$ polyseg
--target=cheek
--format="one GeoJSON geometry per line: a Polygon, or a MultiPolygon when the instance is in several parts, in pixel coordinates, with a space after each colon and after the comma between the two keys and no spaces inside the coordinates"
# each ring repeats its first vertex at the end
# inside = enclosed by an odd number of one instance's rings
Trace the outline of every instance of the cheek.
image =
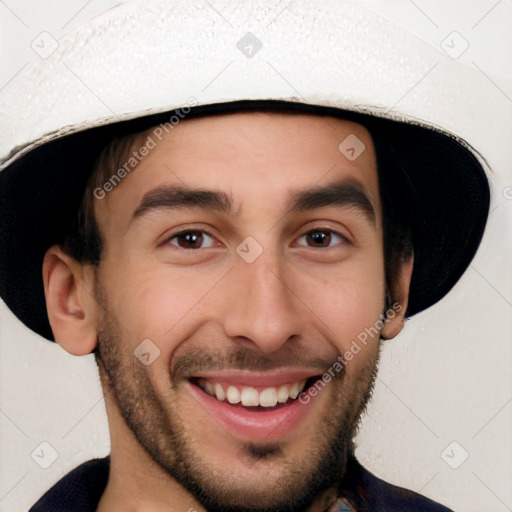
{"type": "Polygon", "coordinates": [[[385,292],[385,280],[382,260],[370,262],[358,261],[342,268],[326,270],[318,274],[302,276],[300,285],[301,295],[305,304],[311,304],[311,309],[321,322],[315,322],[341,355],[348,351],[353,353],[346,358],[354,361],[350,366],[354,369],[362,368],[367,359],[375,357],[378,349],[379,333],[383,325],[381,318],[383,312],[385,292]],[[354,357],[357,353],[364,356],[354,357]]]}
{"type": "Polygon", "coordinates": [[[208,293],[219,279],[215,272],[209,272],[202,269],[175,269],[160,265],[143,265],[134,260],[122,266],[111,267],[109,273],[106,266],[103,275],[108,297],[109,308],[120,325],[122,332],[130,338],[129,347],[133,348],[145,339],[151,339],[162,351],[171,352],[175,347],[172,341],[183,337],[185,326],[189,324],[192,317],[191,313],[198,304],[208,293]]]}

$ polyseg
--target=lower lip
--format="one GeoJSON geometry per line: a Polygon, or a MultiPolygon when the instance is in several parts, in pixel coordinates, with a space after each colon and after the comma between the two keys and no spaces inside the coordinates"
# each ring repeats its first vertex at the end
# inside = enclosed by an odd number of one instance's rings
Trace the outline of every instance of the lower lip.
{"type": "Polygon", "coordinates": [[[313,398],[306,404],[301,403],[299,399],[289,400],[286,404],[266,410],[259,408],[257,412],[238,405],[234,406],[224,401],[220,401],[211,396],[195,385],[188,382],[186,384],[190,393],[204,408],[211,418],[232,434],[246,439],[273,440],[280,438],[295,431],[310,413],[315,402],[313,398]]]}

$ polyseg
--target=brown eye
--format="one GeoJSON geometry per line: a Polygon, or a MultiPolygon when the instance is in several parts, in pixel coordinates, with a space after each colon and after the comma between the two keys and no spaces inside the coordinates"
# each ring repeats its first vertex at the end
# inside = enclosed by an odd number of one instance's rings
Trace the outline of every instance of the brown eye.
{"type": "Polygon", "coordinates": [[[327,229],[316,229],[309,232],[301,236],[298,240],[298,245],[303,246],[307,246],[317,248],[328,248],[334,245],[339,245],[347,241],[343,236],[331,230],[327,229]]]}
{"type": "Polygon", "coordinates": [[[308,242],[310,242],[312,246],[318,247],[322,247],[329,246],[331,240],[331,236],[329,232],[325,231],[314,231],[306,235],[308,242]]]}
{"type": "Polygon", "coordinates": [[[203,231],[195,230],[197,231],[187,231],[174,235],[170,240],[171,244],[184,249],[198,249],[210,247],[214,246],[214,239],[210,235],[203,231]]]}

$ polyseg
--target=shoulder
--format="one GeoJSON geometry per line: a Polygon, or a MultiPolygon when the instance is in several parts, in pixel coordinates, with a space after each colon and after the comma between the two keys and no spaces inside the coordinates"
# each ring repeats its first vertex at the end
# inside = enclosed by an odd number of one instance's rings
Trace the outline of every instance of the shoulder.
{"type": "Polygon", "coordinates": [[[79,466],[65,476],[43,495],[34,506],[28,512],[68,512],[71,510],[79,510],[84,512],[95,511],[108,480],[110,461],[110,457],[100,459],[93,459],[79,466]]]}
{"type": "Polygon", "coordinates": [[[355,493],[354,499],[357,503],[357,510],[361,512],[450,512],[454,512],[446,507],[428,498],[410,490],[390,484],[377,477],[361,466],[357,460],[353,459],[349,463],[347,469],[347,475],[349,476],[351,493],[355,493]]]}

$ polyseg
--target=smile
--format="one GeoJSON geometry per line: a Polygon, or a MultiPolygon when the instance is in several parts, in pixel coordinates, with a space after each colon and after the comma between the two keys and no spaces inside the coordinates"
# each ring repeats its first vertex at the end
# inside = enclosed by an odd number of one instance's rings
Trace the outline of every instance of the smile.
{"type": "Polygon", "coordinates": [[[298,397],[299,393],[303,391],[306,383],[305,379],[301,381],[282,385],[278,387],[267,387],[263,389],[258,389],[254,387],[244,386],[239,386],[227,383],[215,382],[205,379],[199,379],[196,384],[207,393],[220,401],[226,401],[233,405],[239,403],[246,407],[252,407],[259,406],[267,408],[271,407],[275,407],[277,403],[284,404],[290,399],[294,400],[298,397]]]}
{"type": "Polygon", "coordinates": [[[215,428],[220,427],[232,436],[245,442],[256,440],[273,440],[282,439],[295,433],[307,422],[308,418],[317,416],[312,411],[322,399],[320,395],[329,395],[328,390],[318,395],[307,403],[303,403],[298,399],[302,393],[315,383],[321,376],[318,372],[292,371],[281,370],[277,372],[248,372],[228,371],[213,375],[203,375],[190,378],[187,382],[187,388],[198,405],[198,412],[215,428]]]}

